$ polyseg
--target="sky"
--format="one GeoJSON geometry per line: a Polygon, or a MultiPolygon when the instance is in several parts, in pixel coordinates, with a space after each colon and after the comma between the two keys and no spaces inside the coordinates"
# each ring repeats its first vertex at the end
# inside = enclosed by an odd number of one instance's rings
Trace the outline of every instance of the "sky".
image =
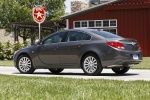
{"type": "Polygon", "coordinates": [[[70,7],[71,9],[71,6],[70,1],[72,0],[66,0],[65,3],[66,7],[65,11],[66,13],[70,13],[71,11],[70,7]]]}

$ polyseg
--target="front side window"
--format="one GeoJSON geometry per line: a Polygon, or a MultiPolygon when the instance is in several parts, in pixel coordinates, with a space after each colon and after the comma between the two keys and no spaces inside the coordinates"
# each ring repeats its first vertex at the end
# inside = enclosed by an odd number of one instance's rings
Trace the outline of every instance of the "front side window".
{"type": "Polygon", "coordinates": [[[90,40],[91,38],[91,36],[87,34],[80,32],[74,31],[70,31],[69,36],[69,41],[77,41],[86,40],[90,40]]]}
{"type": "Polygon", "coordinates": [[[57,33],[51,36],[44,41],[43,44],[46,44],[44,45],[48,44],[62,42],[64,42],[66,37],[65,37],[67,33],[68,32],[61,32],[57,33]]]}

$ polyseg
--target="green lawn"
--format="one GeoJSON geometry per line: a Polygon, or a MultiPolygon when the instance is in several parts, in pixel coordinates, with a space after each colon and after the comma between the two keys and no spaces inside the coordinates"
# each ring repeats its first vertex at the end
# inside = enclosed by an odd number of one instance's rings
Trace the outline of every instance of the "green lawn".
{"type": "MultiPolygon", "coordinates": [[[[133,67],[131,68],[138,69],[150,69],[150,57],[143,57],[143,62],[140,64],[136,65],[133,67]]],[[[5,60],[6,61],[0,61],[0,66],[14,66],[14,65],[13,61],[9,61],[5,60]]]]}
{"type": "Polygon", "coordinates": [[[78,79],[58,78],[52,78],[32,77],[31,77],[11,76],[0,75],[0,96],[1,100],[149,100],[150,98],[150,82],[144,81],[117,81],[111,80],[91,79],[88,80],[84,79],[78,79]]]}
{"type": "MultiPolygon", "coordinates": [[[[83,79],[78,79],[58,78],[53,78],[33,77],[12,76],[2,75],[0,75],[0,100],[149,100],[150,96],[150,82],[148,81],[118,81],[112,80],[92,79],[87,79],[89,80],[83,79]]],[[[140,64],[132,68],[146,69],[150,69],[150,57],[144,57],[143,62],[140,64]]],[[[13,61],[0,61],[0,66],[13,66],[13,61]]]]}
{"type": "Polygon", "coordinates": [[[14,62],[11,60],[2,60],[4,61],[0,60],[0,66],[14,66],[14,62]]]}
{"type": "Polygon", "coordinates": [[[138,69],[150,69],[150,57],[143,57],[143,60],[140,64],[136,65],[133,67],[131,68],[138,69]]]}

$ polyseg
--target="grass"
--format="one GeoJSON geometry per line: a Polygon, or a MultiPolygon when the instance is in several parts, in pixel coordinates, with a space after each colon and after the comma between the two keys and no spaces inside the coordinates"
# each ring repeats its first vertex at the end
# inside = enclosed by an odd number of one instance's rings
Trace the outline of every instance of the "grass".
{"type": "MultiPolygon", "coordinates": [[[[78,79],[58,78],[50,78],[34,77],[30,77],[14,76],[0,75],[0,99],[3,100],[149,100],[150,96],[150,91],[149,86],[150,88],[150,82],[146,81],[119,81],[111,80],[91,79],[87,80],[85,79],[78,79]]],[[[144,57],[142,63],[132,68],[143,69],[150,69],[150,57],[144,57]]],[[[0,61],[0,66],[13,66],[13,61],[0,61]]]]}
{"type": "Polygon", "coordinates": [[[13,60],[0,60],[0,66],[14,66],[14,64],[13,60]]]}
{"type": "Polygon", "coordinates": [[[89,79],[90,80],[82,79],[78,79],[58,78],[48,78],[34,77],[30,77],[12,76],[0,75],[0,96],[1,100],[149,100],[150,96],[150,91],[149,86],[150,88],[150,82],[144,81],[119,81],[109,80],[89,79]]]}
{"type": "Polygon", "coordinates": [[[134,66],[134,67],[131,68],[136,69],[150,69],[150,57],[143,57],[143,61],[139,64],[134,66]]]}
{"type": "MultiPolygon", "coordinates": [[[[139,64],[134,66],[134,67],[131,68],[136,69],[150,69],[150,57],[143,57],[143,59],[142,63],[139,64]]],[[[0,61],[0,66],[14,66],[14,62],[11,60],[3,60],[5,61],[0,61]]]]}

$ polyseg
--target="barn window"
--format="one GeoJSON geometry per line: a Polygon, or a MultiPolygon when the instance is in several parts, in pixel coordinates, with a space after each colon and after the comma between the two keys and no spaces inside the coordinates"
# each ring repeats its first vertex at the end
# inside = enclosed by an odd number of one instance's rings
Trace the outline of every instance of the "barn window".
{"type": "Polygon", "coordinates": [[[80,21],[74,21],[74,28],[90,28],[97,29],[101,29],[105,31],[111,32],[112,33],[117,34],[117,20],[115,19],[108,19],[104,20],[91,20],[87,21],[89,20],[84,21],[86,20],[80,21]]]}
{"type": "Polygon", "coordinates": [[[89,21],[89,27],[95,27],[95,22],[93,21],[89,21]]]}
{"type": "Polygon", "coordinates": [[[103,23],[103,27],[109,27],[109,20],[104,20],[103,23]]]}
{"type": "Polygon", "coordinates": [[[77,28],[78,27],[79,29],[80,25],[81,27],[80,22],[75,22],[75,27],[77,28]]]}
{"type": "Polygon", "coordinates": [[[117,34],[117,29],[103,29],[103,31],[105,31],[115,34],[117,34]]]}
{"type": "Polygon", "coordinates": [[[102,21],[96,21],[96,27],[101,27],[102,25],[102,21]]]}
{"type": "Polygon", "coordinates": [[[110,20],[110,26],[116,26],[116,20],[110,20]]]}
{"type": "Polygon", "coordinates": [[[83,21],[85,22],[80,22],[82,23],[82,27],[87,27],[87,21],[83,21]]]}

